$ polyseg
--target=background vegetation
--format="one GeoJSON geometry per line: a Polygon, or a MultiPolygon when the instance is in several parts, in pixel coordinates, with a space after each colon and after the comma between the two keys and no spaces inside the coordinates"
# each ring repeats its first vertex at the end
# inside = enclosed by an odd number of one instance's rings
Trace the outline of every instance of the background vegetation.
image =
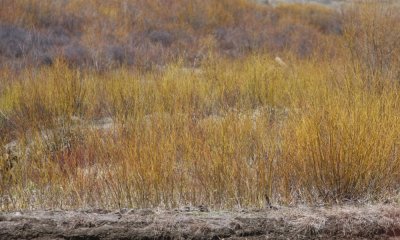
{"type": "Polygon", "coordinates": [[[175,207],[185,205],[207,205],[212,208],[261,207],[271,201],[275,204],[315,204],[396,200],[400,177],[400,156],[399,152],[400,116],[399,86],[400,74],[400,18],[398,6],[380,2],[356,2],[339,10],[328,9],[317,5],[282,5],[275,7],[243,0],[191,0],[157,1],[127,0],[123,1],[77,0],[62,1],[52,0],[0,0],[0,147],[0,209],[38,208],[127,207],[175,207]]]}

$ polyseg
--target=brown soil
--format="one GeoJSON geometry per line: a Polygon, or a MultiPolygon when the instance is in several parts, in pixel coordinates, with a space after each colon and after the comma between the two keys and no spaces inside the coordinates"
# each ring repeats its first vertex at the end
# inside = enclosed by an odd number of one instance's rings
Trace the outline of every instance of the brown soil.
{"type": "Polygon", "coordinates": [[[124,209],[117,211],[96,210],[84,211],[32,211],[0,213],[0,239],[396,239],[400,234],[400,208],[396,205],[370,205],[358,207],[350,206],[315,208],[303,207],[260,210],[233,211],[229,212],[221,211],[202,212],[197,208],[187,208],[176,210],[162,210],[149,209],[133,210],[124,209]]]}

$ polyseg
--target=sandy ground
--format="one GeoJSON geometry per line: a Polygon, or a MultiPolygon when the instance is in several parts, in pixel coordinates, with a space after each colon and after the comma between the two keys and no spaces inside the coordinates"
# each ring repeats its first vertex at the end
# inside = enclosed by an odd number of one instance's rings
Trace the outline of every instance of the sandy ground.
{"type": "Polygon", "coordinates": [[[156,239],[400,239],[400,205],[384,205],[321,207],[316,208],[304,207],[289,208],[285,207],[264,210],[220,211],[211,211],[195,208],[185,208],[173,210],[141,209],[124,209],[116,211],[99,210],[63,211],[32,211],[0,213],[0,239],[156,239]]]}

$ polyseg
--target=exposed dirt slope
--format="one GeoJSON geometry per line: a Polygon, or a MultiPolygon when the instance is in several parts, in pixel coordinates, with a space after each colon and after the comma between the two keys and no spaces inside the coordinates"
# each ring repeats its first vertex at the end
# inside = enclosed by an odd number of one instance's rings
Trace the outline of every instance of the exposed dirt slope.
{"type": "Polygon", "coordinates": [[[146,209],[138,210],[129,210],[125,209],[114,212],[102,210],[78,211],[37,211],[4,213],[0,214],[0,239],[224,239],[265,239],[269,238],[276,239],[396,239],[396,236],[400,236],[400,207],[393,205],[377,205],[377,206],[318,208],[282,208],[257,211],[223,212],[203,212],[198,209],[184,209],[169,211],[162,211],[146,209]]]}

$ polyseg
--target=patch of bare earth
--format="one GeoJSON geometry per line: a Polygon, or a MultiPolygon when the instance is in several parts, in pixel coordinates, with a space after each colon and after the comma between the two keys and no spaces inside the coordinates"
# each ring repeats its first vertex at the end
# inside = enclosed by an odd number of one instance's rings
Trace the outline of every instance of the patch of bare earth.
{"type": "Polygon", "coordinates": [[[151,209],[131,210],[125,209],[113,212],[104,210],[72,211],[32,211],[0,213],[0,239],[395,239],[400,236],[400,208],[396,205],[369,205],[356,207],[352,206],[320,207],[316,208],[304,207],[290,208],[286,207],[265,210],[219,211],[204,212],[204,209],[188,208],[173,210],[155,210],[151,209]]]}

